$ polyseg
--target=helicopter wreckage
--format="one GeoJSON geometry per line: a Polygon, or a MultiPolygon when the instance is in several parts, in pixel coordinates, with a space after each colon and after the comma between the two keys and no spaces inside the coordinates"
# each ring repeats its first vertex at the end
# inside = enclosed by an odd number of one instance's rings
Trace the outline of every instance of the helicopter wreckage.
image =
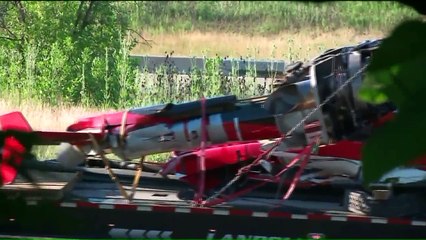
{"type": "MultiPolygon", "coordinates": [[[[315,198],[316,193],[313,189],[330,187],[348,192],[349,211],[362,214],[378,213],[368,203],[371,199],[362,185],[362,147],[375,128],[379,128],[397,114],[396,106],[390,102],[379,104],[366,103],[357,97],[362,83],[365,69],[382,40],[371,40],[352,46],[328,50],[307,63],[298,62],[288,66],[283,78],[274,81],[274,90],[271,94],[247,99],[239,99],[233,95],[215,97],[177,104],[170,103],[147,107],[140,107],[79,119],[62,132],[33,131],[21,112],[13,112],[0,116],[1,163],[0,170],[3,186],[12,185],[21,171],[31,170],[32,166],[71,172],[98,166],[104,166],[118,188],[122,199],[127,200],[127,204],[137,204],[143,200],[134,194],[145,182],[138,180],[148,172],[153,172],[160,177],[158,184],[159,190],[170,181],[177,181],[182,184],[177,198],[187,201],[192,207],[211,208],[240,201],[241,197],[258,192],[272,192],[268,197],[258,197],[267,206],[279,207],[294,196],[299,189],[306,189],[306,198],[315,198]],[[60,145],[57,159],[40,163],[29,156],[32,145],[60,145]],[[130,195],[113,168],[131,169],[134,174],[130,195]],[[164,163],[151,163],[143,161],[146,155],[171,152],[171,157],[164,163]],[[109,154],[116,156],[120,160],[109,160],[109,154]],[[139,160],[138,164],[131,160],[139,160]]],[[[408,167],[395,169],[383,176],[376,184],[389,193],[389,180],[399,186],[409,186],[424,182],[426,178],[425,161],[421,158],[408,167]]],[[[415,215],[421,211],[417,208],[409,213],[399,212],[398,216],[415,215]]],[[[85,198],[91,199],[95,189],[90,193],[86,193],[85,198]]],[[[247,207],[254,208],[249,203],[243,203],[247,207]]],[[[395,212],[385,210],[389,216],[395,212]]]]}

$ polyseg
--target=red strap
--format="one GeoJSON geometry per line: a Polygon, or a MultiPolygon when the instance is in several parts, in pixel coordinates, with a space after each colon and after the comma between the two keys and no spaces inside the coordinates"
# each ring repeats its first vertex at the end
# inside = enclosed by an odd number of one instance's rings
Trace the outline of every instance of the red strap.
{"type": "MultiPolygon", "coordinates": [[[[234,199],[240,196],[250,192],[257,188],[262,186],[269,182],[277,182],[280,180],[279,177],[281,175],[292,166],[298,162],[301,158],[301,156],[306,155],[302,162],[300,168],[300,173],[296,175],[286,195],[288,198],[293,191],[299,179],[301,174],[309,159],[312,148],[315,143],[313,143],[308,146],[304,148],[301,152],[288,163],[284,169],[271,178],[266,178],[260,177],[253,179],[261,181],[252,186],[248,187],[236,192],[223,197],[219,199],[219,198],[206,202],[205,202],[204,206],[209,207],[234,199]]],[[[239,172],[242,173],[244,172],[239,172]]]]}
{"type": "Polygon", "coordinates": [[[205,103],[205,99],[203,96],[201,99],[201,109],[202,115],[201,130],[201,142],[199,154],[198,168],[200,175],[199,181],[198,184],[198,191],[196,195],[193,197],[195,197],[194,201],[198,204],[202,204],[203,201],[202,198],[204,192],[205,184],[205,151],[206,143],[207,127],[205,103]]]}
{"type": "Polygon", "coordinates": [[[268,181],[265,181],[257,183],[256,184],[250,187],[248,187],[237,192],[231,194],[222,198],[217,198],[211,201],[205,203],[203,206],[207,207],[211,207],[218,204],[229,201],[236,198],[240,196],[248,193],[259,187],[260,187],[266,184],[267,182],[268,181]]]}
{"type": "Polygon", "coordinates": [[[295,188],[297,184],[304,169],[305,168],[310,157],[311,150],[313,146],[314,143],[307,147],[309,150],[305,156],[302,162],[301,162],[299,170],[297,171],[289,188],[283,198],[283,200],[287,200],[291,195],[295,188]]]}

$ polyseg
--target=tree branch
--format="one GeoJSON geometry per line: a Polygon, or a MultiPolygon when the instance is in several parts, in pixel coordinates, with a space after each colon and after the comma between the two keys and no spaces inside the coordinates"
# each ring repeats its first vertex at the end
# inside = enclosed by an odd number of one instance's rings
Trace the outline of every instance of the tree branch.
{"type": "Polygon", "coordinates": [[[26,17],[25,10],[24,6],[23,6],[21,1],[15,1],[15,6],[16,4],[19,14],[19,20],[23,23],[25,24],[26,22],[26,17]]]}
{"type": "Polygon", "coordinates": [[[77,29],[82,17],[82,12],[83,6],[85,2],[86,1],[80,1],[80,4],[78,8],[77,13],[76,19],[74,24],[74,28],[72,32],[72,33],[75,37],[76,32],[77,34],[77,29]]]}
{"type": "Polygon", "coordinates": [[[3,39],[11,41],[20,41],[18,39],[9,37],[7,36],[0,36],[0,39],[3,39]]]}
{"type": "MultiPolygon", "coordinates": [[[[136,31],[132,29],[126,29],[129,31],[136,34],[137,35],[144,41],[144,44],[149,45],[147,46],[152,47],[152,44],[149,42],[155,42],[152,40],[148,40],[144,38],[141,34],[136,31]]],[[[140,43],[139,40],[138,43],[140,43]]]]}
{"type": "Polygon", "coordinates": [[[83,19],[82,22],[80,29],[81,32],[85,29],[88,24],[89,26],[89,19],[90,17],[93,13],[92,9],[93,9],[95,3],[94,1],[90,1],[88,9],[87,9],[83,19]]]}
{"type": "Polygon", "coordinates": [[[1,22],[0,20],[0,28],[3,29],[8,33],[9,37],[10,38],[14,38],[12,39],[18,40],[19,38],[8,28],[6,24],[3,20],[3,18],[1,22]]]}
{"type": "Polygon", "coordinates": [[[5,8],[3,9],[2,10],[3,14],[1,15],[0,16],[0,29],[2,29],[9,35],[8,38],[16,40],[20,39],[9,29],[9,28],[7,25],[7,20],[4,18],[8,15],[6,14],[12,9],[10,8],[14,6],[9,3],[6,2],[7,5],[3,5],[1,6],[5,8]]]}

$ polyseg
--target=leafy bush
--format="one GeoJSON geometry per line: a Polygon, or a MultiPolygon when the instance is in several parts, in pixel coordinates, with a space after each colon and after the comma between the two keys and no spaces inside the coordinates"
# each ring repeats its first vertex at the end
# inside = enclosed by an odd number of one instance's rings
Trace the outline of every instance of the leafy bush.
{"type": "Polygon", "coordinates": [[[135,41],[127,34],[129,27],[129,19],[122,15],[122,7],[119,3],[98,1],[88,2],[66,1],[61,3],[55,2],[17,2],[0,2],[0,34],[2,41],[0,41],[0,61],[1,65],[0,74],[1,79],[0,90],[13,93],[20,98],[37,98],[48,103],[55,104],[63,101],[73,103],[92,103],[96,105],[123,105],[123,99],[128,99],[134,92],[133,84],[126,83],[134,80],[133,64],[128,58],[129,50],[133,48],[135,41]]]}

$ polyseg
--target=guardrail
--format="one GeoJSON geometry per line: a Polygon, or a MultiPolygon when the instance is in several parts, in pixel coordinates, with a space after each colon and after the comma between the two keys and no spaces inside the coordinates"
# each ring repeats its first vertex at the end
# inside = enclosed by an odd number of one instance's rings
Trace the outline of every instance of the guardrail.
{"type": "MultiPolygon", "coordinates": [[[[220,67],[222,74],[228,76],[232,74],[236,74],[239,76],[246,76],[251,71],[255,71],[257,78],[271,78],[277,74],[284,71],[286,64],[284,61],[276,60],[262,60],[248,59],[222,58],[222,63],[220,67]]],[[[139,64],[141,71],[146,71],[154,74],[161,65],[169,68],[180,74],[187,74],[196,69],[203,71],[205,70],[207,59],[203,57],[170,56],[160,56],[138,55],[131,55],[131,57],[139,59],[139,64]]]]}

